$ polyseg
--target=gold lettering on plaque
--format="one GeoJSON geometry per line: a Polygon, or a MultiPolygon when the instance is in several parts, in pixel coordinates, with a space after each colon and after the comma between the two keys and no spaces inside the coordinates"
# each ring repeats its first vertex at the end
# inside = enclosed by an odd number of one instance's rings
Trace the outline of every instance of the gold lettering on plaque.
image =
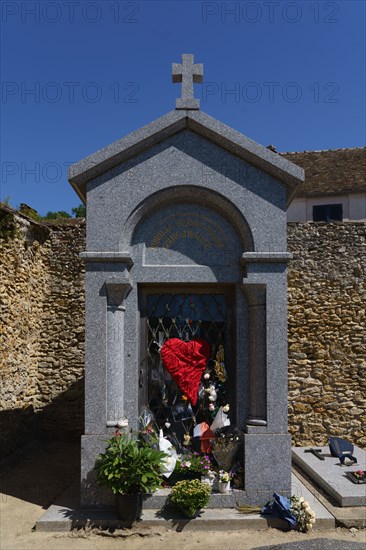
{"type": "Polygon", "coordinates": [[[164,225],[160,227],[153,236],[149,245],[152,248],[162,248],[169,249],[178,241],[182,239],[190,239],[195,241],[201,245],[206,250],[213,248],[222,250],[225,246],[226,237],[224,232],[218,223],[206,216],[202,216],[193,212],[187,213],[177,213],[170,216],[164,221],[164,225]]]}

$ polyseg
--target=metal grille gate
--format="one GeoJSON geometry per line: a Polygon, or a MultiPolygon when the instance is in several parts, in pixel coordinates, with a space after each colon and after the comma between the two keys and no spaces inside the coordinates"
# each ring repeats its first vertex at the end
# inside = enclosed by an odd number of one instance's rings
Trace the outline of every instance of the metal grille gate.
{"type": "MultiPolygon", "coordinates": [[[[147,343],[140,373],[141,403],[141,410],[147,408],[153,413],[156,429],[162,428],[178,449],[181,449],[184,435],[192,435],[194,426],[203,421],[210,421],[208,410],[203,404],[202,393],[204,389],[200,390],[199,398],[195,407],[185,400],[181,390],[164,367],[162,363],[159,351],[163,343],[170,338],[177,338],[186,341],[196,338],[203,338],[211,344],[211,356],[207,366],[211,370],[219,344],[225,347],[228,339],[228,324],[229,301],[226,293],[171,293],[145,293],[143,301],[142,330],[142,339],[147,343]]],[[[220,397],[227,401],[226,388],[221,388],[220,397]]],[[[230,379],[230,366],[227,361],[228,355],[226,361],[227,372],[230,379]]]]}

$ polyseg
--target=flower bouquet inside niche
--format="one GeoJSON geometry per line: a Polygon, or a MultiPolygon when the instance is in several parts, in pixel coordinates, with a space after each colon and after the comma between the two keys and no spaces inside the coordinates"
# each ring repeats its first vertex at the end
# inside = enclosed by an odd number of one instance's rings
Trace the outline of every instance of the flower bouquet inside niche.
{"type": "Polygon", "coordinates": [[[243,434],[236,429],[229,426],[230,427],[225,427],[215,431],[215,437],[212,441],[212,453],[220,469],[228,472],[232,470],[237,479],[244,474],[240,465],[241,452],[243,449],[243,434]]]}

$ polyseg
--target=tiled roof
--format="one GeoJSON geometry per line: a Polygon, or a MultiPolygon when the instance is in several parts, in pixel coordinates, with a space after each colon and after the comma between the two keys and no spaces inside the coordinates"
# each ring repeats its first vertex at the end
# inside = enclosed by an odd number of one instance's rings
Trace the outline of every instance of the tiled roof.
{"type": "Polygon", "coordinates": [[[352,192],[366,192],[366,147],[354,148],[328,150],[279,153],[284,158],[302,167],[305,171],[305,182],[298,191],[296,197],[336,194],[352,192]]]}

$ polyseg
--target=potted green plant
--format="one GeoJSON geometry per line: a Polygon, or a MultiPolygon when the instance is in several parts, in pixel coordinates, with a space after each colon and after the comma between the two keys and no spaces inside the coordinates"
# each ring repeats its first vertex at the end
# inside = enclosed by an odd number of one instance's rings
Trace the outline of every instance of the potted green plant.
{"type": "Polygon", "coordinates": [[[161,468],[167,455],[162,452],[151,447],[148,443],[129,434],[116,432],[114,436],[108,440],[105,452],[98,456],[95,465],[95,470],[97,474],[97,482],[111,490],[117,496],[117,505],[121,519],[130,526],[140,516],[142,507],[142,495],[150,493],[161,487],[162,480],[161,475],[161,468]]]}
{"type": "Polygon", "coordinates": [[[202,482],[198,479],[194,479],[192,480],[185,480],[177,482],[172,489],[171,492],[170,498],[173,503],[179,507],[186,517],[191,518],[195,517],[200,509],[205,507],[208,505],[211,493],[211,487],[208,483],[202,482]]]}

